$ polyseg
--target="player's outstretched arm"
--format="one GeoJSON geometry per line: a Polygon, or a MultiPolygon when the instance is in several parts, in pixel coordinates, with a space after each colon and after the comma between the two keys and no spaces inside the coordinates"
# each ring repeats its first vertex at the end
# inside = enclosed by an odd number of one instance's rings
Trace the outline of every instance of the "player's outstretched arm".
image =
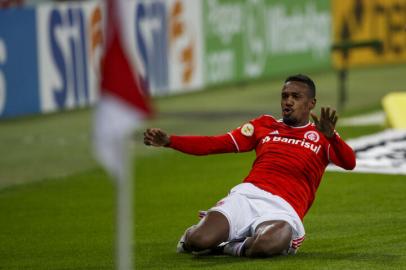
{"type": "Polygon", "coordinates": [[[144,133],[144,144],[146,145],[159,147],[164,146],[168,146],[170,143],[170,138],[165,132],[158,128],[148,128],[144,133]]]}
{"type": "Polygon", "coordinates": [[[197,155],[203,155],[223,153],[236,152],[235,146],[231,137],[227,134],[216,136],[182,136],[172,135],[170,136],[165,132],[158,128],[148,128],[144,133],[144,144],[149,146],[164,147],[168,147],[188,154],[197,155]]]}
{"type": "Polygon", "coordinates": [[[320,118],[312,112],[311,115],[313,119],[317,129],[327,138],[330,143],[329,153],[330,161],[336,165],[348,170],[352,170],[356,164],[356,160],[354,152],[349,145],[344,142],[335,132],[335,126],[337,122],[338,118],[334,109],[322,107],[321,110],[320,118]]]}

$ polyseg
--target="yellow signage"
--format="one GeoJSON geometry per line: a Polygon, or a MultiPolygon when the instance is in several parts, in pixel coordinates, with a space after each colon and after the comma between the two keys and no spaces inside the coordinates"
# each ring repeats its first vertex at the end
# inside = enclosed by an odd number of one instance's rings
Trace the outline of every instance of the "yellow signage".
{"type": "Polygon", "coordinates": [[[406,129],[406,92],[394,92],[385,96],[382,101],[383,105],[387,118],[388,123],[390,127],[397,129],[406,129]]]}
{"type": "Polygon", "coordinates": [[[406,62],[406,0],[332,0],[333,24],[333,43],[342,46],[353,44],[362,45],[357,48],[351,49],[346,52],[342,50],[334,50],[333,55],[333,62],[335,67],[340,68],[344,66],[350,67],[364,65],[394,63],[406,62]],[[377,43],[381,43],[381,47],[372,45],[377,45],[377,43]],[[369,46],[364,45],[369,44],[369,46]]]}

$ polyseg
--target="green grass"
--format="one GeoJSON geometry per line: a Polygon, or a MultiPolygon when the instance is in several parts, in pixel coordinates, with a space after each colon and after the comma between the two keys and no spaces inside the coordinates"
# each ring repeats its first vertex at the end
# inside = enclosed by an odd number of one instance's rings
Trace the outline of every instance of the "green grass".
{"type": "MultiPolygon", "coordinates": [[[[358,174],[326,173],[313,208],[305,219],[307,238],[297,256],[258,260],[223,257],[196,257],[175,253],[176,242],[184,229],[197,221],[197,210],[208,208],[225,195],[231,187],[237,184],[248,171],[253,158],[253,154],[221,155],[206,157],[191,157],[168,150],[163,153],[142,158],[136,162],[136,214],[135,249],[137,269],[261,269],[268,267],[279,269],[404,269],[406,265],[406,241],[404,191],[406,187],[406,176],[394,176],[358,174]]],[[[112,184],[99,169],[60,179],[51,179],[37,183],[4,189],[0,194],[0,211],[2,218],[0,225],[0,269],[113,269],[113,245],[114,189],[112,184]]]]}
{"type": "Polygon", "coordinates": [[[89,172],[60,179],[50,179],[36,183],[7,188],[0,193],[0,210],[1,216],[0,243],[0,269],[111,269],[113,264],[113,247],[112,243],[114,230],[113,223],[113,185],[100,170],[89,172]]]}
{"type": "MultiPolygon", "coordinates": [[[[175,253],[176,243],[185,228],[197,222],[197,211],[209,208],[225,195],[231,187],[239,183],[248,172],[254,157],[254,153],[221,155],[202,157],[189,156],[166,149],[153,149],[141,145],[141,130],[136,135],[135,232],[136,269],[396,269],[406,269],[406,242],[404,190],[406,190],[406,176],[341,173],[326,173],[313,206],[305,220],[307,239],[296,256],[259,260],[225,257],[197,257],[175,253]]],[[[0,226],[0,269],[112,269],[114,265],[114,185],[93,160],[90,147],[91,113],[88,109],[43,116],[38,116],[0,122],[0,226]]],[[[159,110],[158,118],[145,125],[162,127],[171,133],[206,134],[222,133],[261,113],[271,113],[279,117],[280,77],[269,81],[263,81],[237,86],[227,86],[203,92],[159,99],[155,102],[159,110]]],[[[342,115],[351,115],[380,109],[380,99],[386,93],[406,85],[404,73],[405,65],[354,70],[350,74],[349,85],[351,90],[347,109],[342,115]]],[[[336,73],[328,72],[311,74],[318,83],[318,104],[336,104],[336,73]]],[[[337,127],[342,137],[350,138],[381,131],[383,126],[343,127],[337,127]]]]}

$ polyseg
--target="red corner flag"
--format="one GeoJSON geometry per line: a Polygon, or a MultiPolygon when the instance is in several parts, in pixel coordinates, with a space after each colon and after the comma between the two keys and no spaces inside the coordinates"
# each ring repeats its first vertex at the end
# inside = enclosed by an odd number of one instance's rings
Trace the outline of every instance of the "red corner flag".
{"type": "Polygon", "coordinates": [[[107,0],[107,20],[105,49],[101,74],[101,99],[96,109],[94,123],[94,145],[97,158],[103,164],[115,181],[117,186],[116,253],[116,268],[120,270],[127,270],[132,269],[132,225],[133,221],[132,214],[132,169],[130,156],[128,150],[129,142],[134,129],[141,124],[143,118],[151,115],[152,110],[136,69],[130,56],[128,43],[125,38],[125,26],[130,24],[127,16],[129,0],[107,0]]]}
{"type": "Polygon", "coordinates": [[[146,89],[142,89],[143,85],[140,82],[140,78],[134,65],[129,57],[128,46],[125,37],[125,26],[128,16],[127,16],[129,0],[107,0],[107,22],[105,52],[102,63],[101,78],[101,99],[97,107],[95,123],[95,134],[96,152],[99,159],[112,175],[117,176],[123,164],[120,158],[123,150],[121,145],[126,137],[130,136],[136,126],[140,124],[142,119],[152,114],[152,110],[146,93],[146,89]]]}
{"type": "Polygon", "coordinates": [[[147,115],[151,114],[151,108],[147,98],[145,89],[141,89],[141,86],[139,82],[139,77],[135,68],[131,66],[131,62],[128,56],[124,30],[124,27],[120,27],[126,22],[126,5],[128,5],[128,0],[108,0],[108,6],[107,11],[108,17],[106,46],[106,50],[103,61],[101,86],[102,88],[103,94],[109,94],[121,99],[124,102],[133,107],[140,113],[147,115]]]}

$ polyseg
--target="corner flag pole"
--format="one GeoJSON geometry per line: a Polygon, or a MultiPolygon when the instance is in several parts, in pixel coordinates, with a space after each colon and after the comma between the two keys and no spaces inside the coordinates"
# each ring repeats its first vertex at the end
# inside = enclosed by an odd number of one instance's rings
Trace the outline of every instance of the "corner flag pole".
{"type": "Polygon", "coordinates": [[[116,231],[116,270],[128,270],[133,269],[132,243],[133,237],[133,186],[131,177],[132,175],[132,159],[127,147],[130,143],[128,138],[126,138],[123,144],[125,148],[123,152],[123,168],[118,175],[116,181],[117,185],[116,198],[116,231]]]}
{"type": "Polygon", "coordinates": [[[116,191],[116,210],[115,227],[116,231],[115,246],[115,262],[117,270],[129,270],[133,269],[133,192],[133,152],[131,149],[131,139],[135,128],[140,127],[142,122],[138,113],[130,106],[124,103],[119,99],[109,94],[104,94],[96,109],[94,131],[94,146],[98,160],[102,163],[109,173],[115,185],[116,191]]]}

